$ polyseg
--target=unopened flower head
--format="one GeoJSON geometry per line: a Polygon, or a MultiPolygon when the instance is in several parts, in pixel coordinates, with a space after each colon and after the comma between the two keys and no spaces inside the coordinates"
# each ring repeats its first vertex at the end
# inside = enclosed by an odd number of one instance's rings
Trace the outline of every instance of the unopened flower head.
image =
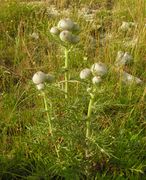
{"type": "Polygon", "coordinates": [[[34,83],[35,84],[40,84],[45,82],[47,78],[46,74],[41,71],[36,72],[33,76],[32,79],[32,80],[34,83]]]}
{"type": "Polygon", "coordinates": [[[92,83],[96,85],[100,83],[102,80],[100,76],[96,76],[92,78],[92,83]]]}
{"type": "Polygon", "coordinates": [[[105,76],[103,75],[107,74],[107,69],[106,65],[100,62],[98,63],[93,64],[91,68],[91,72],[92,72],[94,76],[105,76]]]}
{"type": "Polygon", "coordinates": [[[58,27],[55,26],[50,29],[50,33],[54,35],[59,35],[60,31],[58,28],[58,27]]]}
{"type": "Polygon", "coordinates": [[[59,36],[62,41],[67,42],[72,42],[72,38],[73,36],[71,32],[66,30],[65,30],[61,32],[59,36]]]}
{"type": "Polygon", "coordinates": [[[91,70],[88,68],[83,69],[80,73],[80,78],[82,79],[86,79],[90,77],[91,75],[91,70]]]}
{"type": "Polygon", "coordinates": [[[43,90],[45,86],[43,83],[39,83],[41,84],[37,84],[36,86],[38,90],[43,90]]]}
{"type": "Polygon", "coordinates": [[[74,26],[74,23],[71,19],[67,18],[65,19],[61,19],[58,23],[58,28],[62,30],[66,30],[70,31],[73,30],[74,26]]]}

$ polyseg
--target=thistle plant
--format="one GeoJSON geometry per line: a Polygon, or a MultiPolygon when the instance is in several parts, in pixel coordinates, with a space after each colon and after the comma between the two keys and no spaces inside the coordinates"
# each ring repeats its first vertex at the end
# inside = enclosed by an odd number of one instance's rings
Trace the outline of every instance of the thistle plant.
{"type": "Polygon", "coordinates": [[[52,115],[51,108],[49,108],[47,101],[46,94],[44,90],[45,88],[45,83],[52,83],[54,79],[54,76],[50,74],[45,74],[44,72],[40,71],[39,71],[35,73],[32,78],[33,83],[37,86],[35,87],[42,93],[40,93],[43,99],[45,112],[46,112],[47,119],[49,127],[49,131],[53,141],[55,148],[56,153],[59,158],[58,150],[55,144],[54,139],[52,127],[52,123],[51,122],[52,120],[51,113],[52,115]]]}
{"type": "Polygon", "coordinates": [[[65,83],[65,98],[67,98],[68,90],[69,72],[69,53],[71,50],[73,46],[73,45],[77,44],[80,40],[79,36],[77,35],[77,31],[78,33],[80,29],[77,23],[73,22],[71,19],[67,18],[68,19],[61,19],[58,23],[58,25],[53,27],[50,29],[50,33],[54,36],[59,43],[64,49],[64,54],[65,60],[64,67],[65,73],[64,77],[65,83]]]}
{"type": "Polygon", "coordinates": [[[91,118],[93,107],[95,100],[95,96],[96,92],[98,89],[99,85],[102,81],[103,75],[104,77],[107,73],[107,69],[106,65],[100,62],[98,63],[96,63],[92,65],[90,69],[88,68],[83,69],[80,73],[80,78],[83,80],[88,80],[89,87],[87,89],[88,94],[89,92],[90,98],[88,108],[87,114],[86,127],[86,138],[87,140],[90,139],[91,131],[91,118]]]}

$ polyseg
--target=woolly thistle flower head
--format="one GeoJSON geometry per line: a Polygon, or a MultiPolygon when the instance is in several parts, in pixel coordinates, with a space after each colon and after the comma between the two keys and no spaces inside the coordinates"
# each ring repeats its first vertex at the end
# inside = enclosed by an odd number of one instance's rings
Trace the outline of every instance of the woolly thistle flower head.
{"type": "Polygon", "coordinates": [[[80,78],[82,79],[86,79],[90,77],[91,75],[91,70],[88,68],[83,69],[80,73],[80,78]]]}
{"type": "Polygon", "coordinates": [[[70,42],[71,44],[73,36],[71,32],[66,30],[65,30],[61,32],[59,36],[60,38],[63,42],[70,42]]]}
{"type": "Polygon", "coordinates": [[[59,35],[60,33],[60,29],[59,31],[58,27],[55,26],[50,29],[50,33],[54,35],[59,35]]]}
{"type": "Polygon", "coordinates": [[[98,63],[93,64],[91,68],[91,72],[92,72],[94,76],[105,76],[103,75],[107,74],[107,69],[106,65],[100,62],[98,63]]]}
{"type": "Polygon", "coordinates": [[[92,82],[94,85],[98,85],[102,80],[100,76],[95,76],[92,78],[92,82]]]}
{"type": "Polygon", "coordinates": [[[40,84],[45,82],[47,78],[46,74],[41,71],[36,72],[33,76],[32,79],[32,80],[34,83],[35,84],[40,84]]]}
{"type": "Polygon", "coordinates": [[[54,79],[54,76],[50,75],[51,74],[46,74],[41,71],[39,71],[35,73],[32,78],[33,83],[36,84],[37,89],[40,90],[44,89],[44,84],[45,82],[52,83],[54,79]]]}
{"type": "Polygon", "coordinates": [[[66,30],[71,31],[73,30],[75,24],[74,23],[71,19],[67,18],[65,19],[61,19],[58,23],[58,28],[62,30],[66,30]]]}
{"type": "Polygon", "coordinates": [[[74,44],[78,43],[80,40],[79,36],[74,35],[69,31],[65,30],[61,32],[59,36],[61,40],[61,41],[66,42],[68,42],[74,44]]]}
{"type": "Polygon", "coordinates": [[[58,35],[61,41],[70,43],[75,44],[79,42],[80,40],[79,36],[78,36],[72,33],[75,32],[76,32],[80,30],[80,28],[77,23],[72,21],[71,19],[67,18],[65,19],[61,19],[58,23],[57,27],[55,26],[50,29],[50,33],[53,35],[58,35]]]}
{"type": "Polygon", "coordinates": [[[37,84],[36,86],[38,90],[43,90],[45,86],[42,82],[41,84],[37,84]]]}

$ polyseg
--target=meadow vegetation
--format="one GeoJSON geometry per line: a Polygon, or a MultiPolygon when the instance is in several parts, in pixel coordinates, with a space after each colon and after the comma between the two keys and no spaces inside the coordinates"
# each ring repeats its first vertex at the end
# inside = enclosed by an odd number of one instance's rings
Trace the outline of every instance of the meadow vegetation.
{"type": "Polygon", "coordinates": [[[70,180],[89,179],[114,179],[122,180],[126,179],[139,180],[144,180],[146,176],[146,88],[145,84],[146,72],[146,0],[123,0],[116,0],[112,1],[104,0],[71,0],[73,1],[62,0],[39,3],[12,1],[0,1],[0,176],[2,180],[17,179],[66,179],[70,180]],[[66,71],[64,68],[64,49],[52,35],[50,32],[51,27],[56,25],[60,19],[69,18],[76,22],[80,27],[80,43],[74,44],[68,55],[69,69],[67,81],[68,81],[68,91],[64,91],[64,75],[66,71]],[[107,65],[108,72],[101,83],[96,86],[94,93],[94,102],[92,102],[92,108],[88,121],[89,104],[92,96],[89,92],[89,88],[93,86],[91,82],[80,79],[80,73],[83,69],[88,68],[99,61],[107,65]],[[32,80],[33,75],[39,71],[51,74],[55,77],[54,83],[46,84],[43,91],[37,89],[32,80]],[[132,62],[123,65],[119,67],[115,66],[118,51],[128,52],[132,58],[132,62]],[[122,80],[121,72],[124,71],[140,79],[141,83],[132,82],[127,80],[122,80]],[[130,27],[123,29],[122,22],[133,22],[130,27]],[[90,128],[90,137],[87,137],[87,128],[90,128]],[[48,118],[50,118],[51,124],[51,133],[48,118]],[[90,121],[90,127],[86,127],[89,119],[90,121]]]}

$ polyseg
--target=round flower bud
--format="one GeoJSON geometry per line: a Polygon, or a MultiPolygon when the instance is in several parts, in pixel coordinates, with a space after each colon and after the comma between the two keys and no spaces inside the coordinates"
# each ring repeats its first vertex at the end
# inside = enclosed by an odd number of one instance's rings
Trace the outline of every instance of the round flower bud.
{"type": "Polygon", "coordinates": [[[40,71],[37,72],[33,75],[32,80],[34,83],[35,84],[40,84],[45,82],[47,77],[46,74],[40,71]]]}
{"type": "Polygon", "coordinates": [[[92,83],[97,85],[98,84],[102,81],[101,77],[99,76],[95,76],[94,78],[93,76],[92,83]]]}
{"type": "Polygon", "coordinates": [[[72,37],[73,37],[71,32],[70,32],[66,30],[65,30],[61,32],[59,36],[62,41],[67,42],[72,42],[72,37]]]}
{"type": "Polygon", "coordinates": [[[90,77],[91,75],[91,70],[87,68],[83,69],[80,73],[80,78],[82,79],[86,79],[90,77]]]}
{"type": "Polygon", "coordinates": [[[43,90],[45,86],[43,83],[39,83],[41,84],[37,84],[36,86],[38,90],[43,90]]]}
{"type": "Polygon", "coordinates": [[[94,76],[102,76],[106,74],[107,74],[107,69],[106,65],[100,62],[98,63],[93,64],[91,68],[91,72],[92,72],[94,76]]]}
{"type": "Polygon", "coordinates": [[[54,35],[59,35],[60,31],[57,27],[53,27],[50,29],[50,33],[54,35]]]}
{"type": "Polygon", "coordinates": [[[69,31],[73,29],[74,27],[74,23],[71,19],[67,18],[68,19],[61,19],[58,23],[58,28],[64,30],[69,30],[69,31]]]}

